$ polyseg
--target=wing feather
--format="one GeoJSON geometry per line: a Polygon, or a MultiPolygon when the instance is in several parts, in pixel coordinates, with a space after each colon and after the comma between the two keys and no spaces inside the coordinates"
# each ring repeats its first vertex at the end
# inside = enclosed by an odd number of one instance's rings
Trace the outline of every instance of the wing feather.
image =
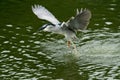
{"type": "Polygon", "coordinates": [[[91,16],[91,11],[87,9],[83,9],[85,10],[81,9],[78,13],[78,8],[77,10],[77,15],[73,18],[69,19],[67,23],[68,27],[74,30],[80,30],[78,29],[82,30],[86,29],[89,23],[91,16]]]}
{"type": "Polygon", "coordinates": [[[50,12],[44,7],[40,5],[34,5],[33,7],[32,5],[32,10],[35,15],[38,15],[36,16],[40,19],[46,20],[52,23],[53,24],[59,24],[60,23],[51,12],[50,12]]]}

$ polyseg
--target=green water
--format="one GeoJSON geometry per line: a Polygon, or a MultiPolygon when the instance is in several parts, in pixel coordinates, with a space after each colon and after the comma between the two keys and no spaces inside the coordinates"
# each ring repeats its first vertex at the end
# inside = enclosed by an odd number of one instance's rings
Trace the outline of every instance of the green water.
{"type": "Polygon", "coordinates": [[[1,0],[0,3],[0,59],[0,80],[120,80],[120,8],[120,0],[1,0]],[[80,31],[77,35],[79,39],[79,42],[76,42],[78,54],[74,54],[66,45],[66,41],[62,35],[55,34],[51,33],[43,32],[36,33],[40,27],[44,24],[48,22],[40,20],[32,13],[31,6],[35,4],[39,4],[45,6],[50,11],[61,21],[67,21],[70,17],[75,15],[76,11],[76,8],[87,8],[91,10],[92,14],[92,18],[89,25],[87,30],[82,33],[80,31]]]}

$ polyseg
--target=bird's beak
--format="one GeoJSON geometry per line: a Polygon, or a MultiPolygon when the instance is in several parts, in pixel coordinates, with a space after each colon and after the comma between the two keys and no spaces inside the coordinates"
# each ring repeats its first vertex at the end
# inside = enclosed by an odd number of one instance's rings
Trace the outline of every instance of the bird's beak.
{"type": "Polygon", "coordinates": [[[37,32],[37,33],[43,31],[44,28],[42,27],[40,27],[37,32]]]}
{"type": "Polygon", "coordinates": [[[45,27],[40,27],[39,30],[40,31],[45,29],[45,27]]]}

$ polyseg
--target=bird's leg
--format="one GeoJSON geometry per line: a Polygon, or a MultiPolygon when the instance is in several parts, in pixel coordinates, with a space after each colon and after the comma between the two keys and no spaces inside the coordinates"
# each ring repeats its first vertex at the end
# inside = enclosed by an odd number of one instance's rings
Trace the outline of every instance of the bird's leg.
{"type": "Polygon", "coordinates": [[[67,45],[70,49],[71,42],[69,41],[67,41],[67,45]]]}
{"type": "Polygon", "coordinates": [[[74,53],[78,54],[77,53],[77,49],[75,44],[71,41],[67,41],[67,45],[69,49],[70,48],[72,43],[74,49],[74,53]]]}
{"type": "Polygon", "coordinates": [[[75,53],[77,54],[77,50],[76,46],[72,40],[71,42],[74,48],[75,53]]]}

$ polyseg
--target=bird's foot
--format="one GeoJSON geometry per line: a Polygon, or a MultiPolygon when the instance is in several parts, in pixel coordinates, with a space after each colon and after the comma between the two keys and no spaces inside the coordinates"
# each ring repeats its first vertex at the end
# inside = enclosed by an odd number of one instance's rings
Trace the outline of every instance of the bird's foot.
{"type": "Polygon", "coordinates": [[[71,44],[70,40],[69,42],[68,40],[67,43],[68,48],[70,48],[71,44]]]}
{"type": "Polygon", "coordinates": [[[71,51],[76,54],[78,53],[77,50],[76,45],[70,41],[67,41],[67,47],[73,50],[71,51]],[[71,46],[71,42],[73,45],[74,46],[71,46]]]}

